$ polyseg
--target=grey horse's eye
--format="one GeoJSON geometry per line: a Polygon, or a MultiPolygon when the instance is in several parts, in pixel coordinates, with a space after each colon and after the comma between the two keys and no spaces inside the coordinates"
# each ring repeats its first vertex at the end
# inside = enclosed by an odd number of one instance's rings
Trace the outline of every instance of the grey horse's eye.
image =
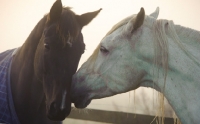
{"type": "Polygon", "coordinates": [[[108,53],[109,52],[105,47],[101,46],[100,49],[101,52],[104,53],[108,53]]]}

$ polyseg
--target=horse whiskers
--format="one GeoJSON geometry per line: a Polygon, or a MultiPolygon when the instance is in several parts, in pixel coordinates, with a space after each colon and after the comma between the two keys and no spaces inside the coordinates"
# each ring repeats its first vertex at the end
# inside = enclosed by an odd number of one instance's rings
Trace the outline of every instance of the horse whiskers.
{"type": "Polygon", "coordinates": [[[84,113],[85,114],[89,114],[89,111],[93,111],[90,109],[86,109],[88,108],[83,109],[79,109],[74,107],[73,106],[72,111],[78,111],[80,113],[78,114],[84,113]]]}

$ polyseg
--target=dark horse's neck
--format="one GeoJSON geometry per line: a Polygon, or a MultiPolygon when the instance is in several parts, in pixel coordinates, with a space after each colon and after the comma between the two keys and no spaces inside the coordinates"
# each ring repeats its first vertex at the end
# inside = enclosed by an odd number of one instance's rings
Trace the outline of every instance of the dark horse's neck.
{"type": "Polygon", "coordinates": [[[34,59],[36,50],[43,32],[43,31],[46,21],[47,16],[45,16],[45,17],[41,19],[32,31],[31,33],[25,42],[16,54],[13,59],[11,70],[11,86],[14,104],[16,112],[20,122],[23,124],[33,124],[37,123],[37,120],[44,120],[44,118],[48,118],[45,115],[45,110],[41,110],[41,109],[45,109],[45,98],[42,87],[42,83],[37,79],[34,73],[34,59]],[[40,116],[43,115],[45,116],[40,116]]]}

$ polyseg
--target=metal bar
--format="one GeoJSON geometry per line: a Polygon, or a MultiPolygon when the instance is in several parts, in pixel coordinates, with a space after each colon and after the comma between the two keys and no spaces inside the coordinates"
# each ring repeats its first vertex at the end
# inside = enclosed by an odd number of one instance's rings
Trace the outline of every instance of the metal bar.
{"type": "MultiPolygon", "coordinates": [[[[113,111],[98,110],[92,109],[90,109],[86,112],[88,113],[81,111],[81,112],[78,110],[72,110],[70,114],[67,118],[77,119],[81,120],[85,120],[99,122],[109,123],[120,124],[150,124],[152,122],[155,117],[156,116],[144,115],[129,113],[113,111]]],[[[165,118],[165,124],[172,124],[174,123],[174,119],[172,118],[165,118]]],[[[157,124],[155,119],[155,121],[151,124],[157,124]]]]}

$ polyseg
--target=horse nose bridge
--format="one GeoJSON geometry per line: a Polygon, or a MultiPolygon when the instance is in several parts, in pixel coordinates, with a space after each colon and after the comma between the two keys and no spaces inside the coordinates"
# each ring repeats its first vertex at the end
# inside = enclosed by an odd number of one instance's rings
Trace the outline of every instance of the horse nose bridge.
{"type": "Polygon", "coordinates": [[[79,83],[82,82],[85,80],[85,76],[80,75],[80,74],[77,73],[73,75],[72,80],[71,89],[75,88],[79,85],[77,84],[81,84],[79,83]]]}

